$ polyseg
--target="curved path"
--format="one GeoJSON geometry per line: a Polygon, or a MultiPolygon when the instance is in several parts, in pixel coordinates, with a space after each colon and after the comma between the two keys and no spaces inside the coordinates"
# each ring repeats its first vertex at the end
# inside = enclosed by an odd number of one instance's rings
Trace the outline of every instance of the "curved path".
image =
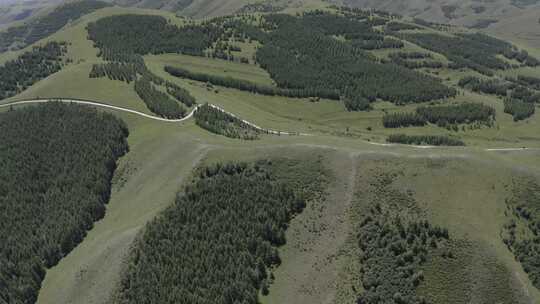
{"type": "MultiPolygon", "coordinates": [[[[147,118],[164,122],[169,122],[176,123],[185,121],[191,118],[200,106],[198,105],[187,115],[185,117],[178,119],[170,119],[147,114],[142,112],[122,107],[112,105],[105,103],[89,100],[65,98],[39,98],[37,99],[21,100],[9,102],[4,104],[0,104],[0,108],[3,108],[13,106],[29,104],[35,104],[51,102],[58,102],[79,104],[88,105],[121,111],[141,116],[147,118]]],[[[240,120],[244,123],[260,131],[271,134],[282,135],[299,135],[308,136],[311,134],[280,131],[262,128],[251,122],[244,120],[216,105],[210,104],[208,105],[227,114],[240,120]]]]}
{"type": "MultiPolygon", "coordinates": [[[[134,110],[105,103],[89,100],[65,98],[39,98],[37,99],[21,100],[0,104],[0,108],[20,105],[52,102],[53,101],[67,103],[81,104],[122,111],[158,121],[176,123],[185,121],[191,118],[201,105],[197,105],[189,114],[182,118],[178,119],[171,119],[159,117],[134,110]]],[[[295,132],[288,132],[262,128],[255,124],[246,120],[242,119],[234,114],[225,110],[217,105],[211,104],[207,104],[214,108],[240,120],[244,123],[256,129],[265,133],[279,135],[290,135],[311,136],[311,134],[295,132]]],[[[366,141],[363,142],[373,145],[384,146],[408,146],[413,148],[422,149],[437,148],[436,146],[420,145],[408,145],[388,143],[381,143],[366,141]]],[[[538,149],[522,147],[523,148],[485,148],[484,151],[491,152],[538,150],[538,149]]]]}
{"type": "Polygon", "coordinates": [[[58,102],[79,104],[83,104],[88,105],[105,108],[126,112],[138,115],[144,117],[160,121],[167,122],[181,122],[187,120],[192,117],[198,106],[193,109],[188,115],[180,119],[169,119],[151,115],[145,113],[130,109],[99,102],[87,100],[77,99],[51,98],[45,99],[36,99],[15,101],[3,104],[0,104],[0,108],[20,105],[41,103],[45,103],[53,101],[58,102]]]}

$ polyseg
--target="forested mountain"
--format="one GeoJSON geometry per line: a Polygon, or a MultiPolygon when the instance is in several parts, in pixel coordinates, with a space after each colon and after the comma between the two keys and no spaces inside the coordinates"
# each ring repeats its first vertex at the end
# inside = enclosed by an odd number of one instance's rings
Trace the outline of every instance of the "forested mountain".
{"type": "Polygon", "coordinates": [[[95,221],[103,217],[110,194],[112,175],[116,167],[116,160],[128,151],[127,141],[128,131],[124,123],[112,115],[100,113],[84,106],[52,103],[10,111],[0,114],[0,229],[0,303],[35,303],[46,269],[53,266],[81,242],[95,221]]]}
{"type": "Polygon", "coordinates": [[[62,5],[56,8],[49,13],[31,20],[23,25],[11,27],[4,31],[0,31],[0,53],[10,49],[16,49],[23,48],[33,43],[54,33],[70,22],[75,20],[86,14],[98,9],[103,8],[110,5],[104,2],[95,0],[80,0],[62,5]]]}

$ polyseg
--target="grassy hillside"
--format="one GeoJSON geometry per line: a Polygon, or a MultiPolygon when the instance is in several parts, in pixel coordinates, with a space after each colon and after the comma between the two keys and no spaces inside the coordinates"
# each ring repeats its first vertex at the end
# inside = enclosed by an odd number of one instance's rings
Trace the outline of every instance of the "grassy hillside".
{"type": "MultiPolygon", "coordinates": [[[[231,138],[202,129],[191,119],[181,123],[168,123],[108,110],[126,122],[130,132],[128,140],[130,151],[121,161],[113,179],[113,191],[103,219],[97,222],[82,243],[46,273],[37,303],[106,303],[121,284],[129,265],[124,263],[147,226],[162,212],[174,203],[177,194],[197,179],[195,168],[222,162],[254,162],[261,159],[288,159],[274,163],[285,166],[271,173],[288,172],[289,176],[280,176],[295,188],[298,182],[315,175],[309,165],[321,165],[325,174],[324,191],[308,202],[304,211],[292,219],[285,234],[287,242],[278,250],[282,264],[269,266],[269,295],[257,297],[263,303],[354,303],[371,283],[364,280],[362,270],[378,267],[380,261],[362,258],[357,236],[361,218],[376,204],[401,215],[407,224],[426,219],[431,226],[448,229],[449,240],[440,240],[440,250],[427,249],[426,260],[408,265],[418,279],[423,272],[423,279],[407,297],[422,296],[435,303],[490,303],[497,300],[503,303],[538,303],[540,295],[526,271],[500,236],[510,219],[506,203],[518,178],[537,179],[540,168],[540,116],[538,112],[527,119],[516,121],[504,111],[503,97],[458,86],[462,77],[473,76],[509,84],[520,75],[540,78],[540,68],[516,60],[516,48],[496,47],[483,55],[489,62],[480,61],[482,68],[462,60],[465,56],[415,41],[406,35],[432,34],[453,39],[473,33],[461,27],[443,28],[414,24],[404,19],[392,24],[370,24],[370,36],[355,37],[345,30],[328,29],[323,40],[364,47],[383,47],[379,49],[361,49],[361,54],[378,65],[381,59],[395,67],[396,52],[407,53],[406,60],[419,65],[428,60],[440,62],[442,67],[402,67],[397,69],[429,76],[457,92],[456,97],[417,103],[402,104],[381,98],[372,101],[370,111],[348,111],[344,101],[310,96],[303,98],[265,95],[228,86],[227,81],[219,85],[171,75],[163,68],[171,66],[227,80],[247,81],[272,88],[284,88],[289,80],[278,77],[285,65],[260,62],[258,52],[275,37],[257,39],[221,34],[201,52],[204,56],[137,50],[136,40],[116,35],[126,51],[133,48],[146,68],[137,77],[152,75],[186,90],[201,104],[213,103],[264,128],[305,133],[309,136],[284,136],[257,134],[258,140],[231,138]],[[434,123],[396,129],[383,127],[383,116],[393,113],[415,113],[418,108],[471,103],[482,103],[496,110],[493,125],[466,122],[457,124],[434,123]],[[427,148],[385,144],[387,136],[397,133],[412,135],[449,135],[464,141],[468,146],[427,148]],[[386,38],[403,41],[403,48],[393,49],[366,40],[382,41],[386,38]],[[461,60],[463,66],[451,68],[450,64],[461,60]],[[487,148],[507,148],[516,150],[491,151],[487,148]],[[494,61],[505,68],[489,67],[494,61]],[[309,163],[296,162],[309,156],[309,163]]],[[[71,59],[61,70],[39,81],[6,101],[38,97],[71,97],[97,100],[152,114],[135,90],[134,82],[88,77],[94,65],[110,63],[101,53],[107,45],[94,46],[94,41],[88,40],[87,25],[105,17],[133,14],[162,16],[182,34],[187,23],[194,28],[209,24],[182,18],[162,10],[110,7],[91,13],[33,45],[43,45],[51,40],[67,42],[67,52],[63,59],[71,59]]],[[[30,45],[22,51],[0,54],[0,62],[5,62],[31,50],[30,45]]],[[[520,51],[525,49],[538,58],[538,51],[515,41],[520,51]]],[[[258,15],[249,21],[256,29],[261,19],[258,15]]],[[[166,86],[154,84],[156,89],[167,95],[166,86]]],[[[384,274],[394,279],[397,274],[386,268],[384,274]]],[[[300,71],[299,76],[324,74],[300,71]]],[[[157,47],[171,47],[155,39],[157,47]]],[[[525,85],[532,91],[538,91],[533,83],[525,85]]],[[[295,46],[308,57],[308,50],[295,46]]],[[[516,95],[514,86],[506,93],[516,95]]],[[[389,221],[383,215],[379,221],[389,221]]]]}

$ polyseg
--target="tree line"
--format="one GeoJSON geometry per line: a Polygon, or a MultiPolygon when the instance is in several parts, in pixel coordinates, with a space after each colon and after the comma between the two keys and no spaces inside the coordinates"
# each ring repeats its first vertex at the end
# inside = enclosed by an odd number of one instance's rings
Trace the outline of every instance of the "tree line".
{"type": "Polygon", "coordinates": [[[155,88],[150,79],[143,77],[140,79],[135,81],[134,88],[136,93],[144,102],[150,111],[162,117],[170,119],[176,119],[184,117],[186,114],[186,108],[181,105],[167,94],[155,88]]]}
{"type": "Polygon", "coordinates": [[[331,90],[294,89],[283,89],[255,83],[250,81],[233,78],[228,76],[226,77],[190,71],[179,67],[165,66],[165,71],[173,76],[209,83],[215,85],[226,87],[263,95],[276,96],[284,96],[294,98],[304,98],[316,96],[324,98],[339,100],[339,96],[338,92],[331,90]]]}
{"type": "Polygon", "coordinates": [[[396,134],[392,134],[388,136],[386,141],[390,143],[395,143],[413,145],[422,145],[445,146],[465,146],[465,143],[459,139],[447,136],[437,135],[416,135],[396,134]]]}
{"type": "Polygon", "coordinates": [[[526,119],[534,115],[535,111],[535,105],[531,103],[527,103],[517,99],[511,98],[506,98],[504,101],[504,112],[513,116],[513,121],[517,121],[526,119]]]}
{"type": "Polygon", "coordinates": [[[217,304],[236,303],[257,304],[259,292],[268,295],[268,286],[272,280],[271,268],[280,264],[281,260],[277,248],[286,242],[285,231],[289,222],[294,215],[302,211],[306,204],[306,197],[279,176],[286,172],[275,173],[277,166],[290,165],[291,160],[284,160],[278,164],[268,161],[258,161],[254,163],[232,163],[211,165],[197,170],[195,181],[177,196],[175,203],[147,226],[142,236],[136,243],[128,261],[128,268],[122,278],[117,303],[212,303],[217,304]]]}
{"type": "Polygon", "coordinates": [[[116,160],[128,151],[127,137],[129,131],[124,123],[113,116],[85,106],[52,103],[22,108],[0,114],[0,188],[0,273],[0,303],[35,303],[46,269],[53,266],[83,240],[88,230],[92,228],[94,222],[104,216],[105,206],[109,199],[113,173],[116,167],[116,160]]]}
{"type": "Polygon", "coordinates": [[[501,59],[497,58],[497,55],[502,55],[508,58],[519,60],[523,65],[532,66],[538,66],[540,62],[535,58],[529,55],[524,51],[519,51],[516,47],[509,43],[480,33],[468,34],[457,34],[454,36],[449,36],[432,33],[410,33],[406,34],[400,33],[399,37],[432,51],[445,55],[453,63],[448,67],[457,69],[466,67],[487,75],[492,76],[494,70],[502,70],[510,68],[510,64],[501,59]]]}
{"type": "Polygon", "coordinates": [[[513,181],[513,192],[511,198],[506,200],[507,208],[505,215],[507,219],[507,223],[503,226],[502,233],[503,241],[514,254],[516,258],[521,264],[524,270],[528,275],[532,283],[536,288],[540,288],[540,266],[538,262],[540,258],[540,186],[533,178],[521,178],[513,181]]]}
{"type": "Polygon", "coordinates": [[[0,66],[0,100],[16,95],[38,81],[48,76],[61,70],[63,64],[62,57],[67,52],[67,45],[63,42],[50,42],[42,46],[37,46],[22,54],[16,59],[8,61],[2,66],[0,66]]]}
{"type": "Polygon", "coordinates": [[[77,1],[64,4],[56,8],[51,12],[45,15],[36,18],[28,22],[23,25],[11,27],[4,31],[0,31],[0,53],[10,49],[20,49],[32,44],[56,32],[70,22],[74,21],[84,15],[99,9],[110,6],[108,3],[94,0],[85,0],[81,1],[77,1]]]}
{"type": "Polygon", "coordinates": [[[389,128],[395,128],[413,126],[425,126],[428,122],[443,127],[448,125],[467,124],[478,122],[488,125],[494,120],[496,112],[494,108],[480,103],[469,103],[462,103],[449,105],[435,106],[424,106],[418,107],[413,113],[405,112],[401,112],[386,114],[382,118],[384,127],[389,128]]]}
{"type": "Polygon", "coordinates": [[[254,140],[259,138],[259,134],[261,131],[244,122],[240,119],[232,116],[231,115],[213,107],[207,104],[198,107],[194,115],[195,121],[198,126],[211,132],[231,138],[236,138],[246,140],[254,140]]]}

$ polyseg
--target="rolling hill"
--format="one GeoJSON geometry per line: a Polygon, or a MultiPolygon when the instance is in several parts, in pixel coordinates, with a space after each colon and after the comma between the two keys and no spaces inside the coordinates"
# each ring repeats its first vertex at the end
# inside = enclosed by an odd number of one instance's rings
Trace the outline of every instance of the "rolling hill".
{"type": "Polygon", "coordinates": [[[6,141],[0,141],[1,166],[10,169],[0,172],[0,208],[7,211],[0,227],[0,248],[0,301],[18,303],[244,303],[427,303],[458,304],[475,303],[534,304],[540,301],[539,237],[540,137],[540,50],[507,32],[491,36],[472,28],[429,22],[383,12],[337,7],[318,1],[295,1],[245,7],[244,1],[196,1],[190,2],[124,2],[119,7],[95,1],[73,4],[93,8],[18,49],[0,53],[0,119],[6,141]],[[62,103],[31,104],[61,98],[62,103]],[[215,18],[188,18],[184,16],[222,16],[215,18]],[[243,6],[243,14],[229,16],[243,6]],[[71,99],[82,101],[77,105],[69,105],[71,99]]]}

